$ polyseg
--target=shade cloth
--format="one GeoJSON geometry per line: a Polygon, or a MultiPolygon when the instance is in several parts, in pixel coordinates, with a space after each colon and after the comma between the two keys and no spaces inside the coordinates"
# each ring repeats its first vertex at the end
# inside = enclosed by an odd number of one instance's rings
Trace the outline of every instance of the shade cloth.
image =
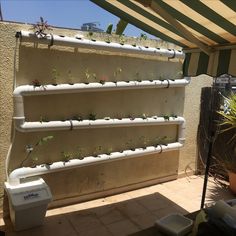
{"type": "Polygon", "coordinates": [[[185,76],[195,76],[201,74],[207,74],[215,77],[224,74],[229,74],[236,77],[236,1],[232,0],[155,0],[90,0],[93,2],[112,13],[143,30],[164,40],[175,44],[182,47],[186,55],[183,70],[185,76]]]}

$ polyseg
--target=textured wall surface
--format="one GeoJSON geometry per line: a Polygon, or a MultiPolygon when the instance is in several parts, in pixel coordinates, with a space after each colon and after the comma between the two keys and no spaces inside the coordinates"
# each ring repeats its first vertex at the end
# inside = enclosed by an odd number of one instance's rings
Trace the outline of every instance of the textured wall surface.
{"type": "MultiPolygon", "coordinates": [[[[134,115],[139,116],[143,114],[150,115],[182,115],[187,119],[186,134],[186,146],[180,151],[176,151],[95,165],[57,173],[52,175],[48,174],[44,178],[51,188],[55,200],[74,198],[78,200],[87,194],[89,198],[118,191],[122,188],[148,184],[164,179],[176,178],[178,173],[182,173],[189,164],[194,170],[196,159],[196,137],[199,115],[199,108],[201,87],[209,86],[211,81],[208,77],[193,78],[191,84],[184,88],[133,90],[110,92],[104,92],[42,96],[33,96],[25,99],[25,109],[26,119],[30,121],[37,121],[41,119],[58,120],[68,119],[74,115],[81,115],[86,116],[90,113],[96,114],[97,118],[134,115]]],[[[13,109],[12,96],[15,67],[16,85],[31,84],[36,78],[43,84],[52,84],[52,72],[55,68],[58,73],[57,83],[76,82],[86,81],[86,73],[95,74],[97,78],[103,78],[115,80],[131,80],[147,78],[152,79],[154,75],[173,77],[181,70],[182,62],[174,61],[153,60],[153,58],[131,57],[127,55],[119,55],[107,54],[103,52],[83,51],[67,47],[54,47],[50,48],[32,43],[22,43],[17,45],[15,58],[15,48],[16,40],[14,36],[16,31],[30,29],[30,25],[0,22],[0,31],[0,129],[0,192],[3,196],[3,184],[5,179],[4,168],[4,163],[10,143],[12,130],[12,113],[13,109]],[[114,72],[122,68],[122,72],[114,76],[114,72]],[[14,57],[17,62],[14,68],[14,57]]],[[[102,146],[102,151],[127,149],[127,145],[142,146],[142,136],[147,137],[145,141],[150,142],[157,137],[166,136],[176,139],[177,131],[176,126],[151,126],[147,127],[112,128],[88,130],[23,133],[16,132],[10,159],[10,170],[19,167],[26,156],[25,145],[36,143],[39,139],[48,135],[53,135],[54,139],[35,150],[38,161],[27,160],[24,165],[28,166],[62,160],[61,152],[72,153],[82,147],[84,155],[93,153],[98,147],[102,146]]],[[[58,34],[74,35],[81,32],[67,29],[54,29],[53,33],[58,34]]],[[[161,46],[153,41],[143,42],[152,46],[161,46]]],[[[107,36],[97,34],[97,38],[107,36]]]]}

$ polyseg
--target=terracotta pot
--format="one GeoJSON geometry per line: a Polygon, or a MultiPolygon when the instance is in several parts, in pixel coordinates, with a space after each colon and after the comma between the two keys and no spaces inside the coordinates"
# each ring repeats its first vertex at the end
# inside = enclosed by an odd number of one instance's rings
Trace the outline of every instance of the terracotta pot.
{"type": "Polygon", "coordinates": [[[232,172],[228,172],[229,178],[229,183],[230,185],[229,186],[231,191],[236,195],[236,173],[232,172]]]}

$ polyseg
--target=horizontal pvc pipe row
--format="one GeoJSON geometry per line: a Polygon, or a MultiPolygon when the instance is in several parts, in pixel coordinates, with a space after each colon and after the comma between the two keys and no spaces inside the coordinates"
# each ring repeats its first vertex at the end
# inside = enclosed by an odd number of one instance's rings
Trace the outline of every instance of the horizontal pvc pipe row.
{"type": "Polygon", "coordinates": [[[126,150],[122,152],[113,152],[109,155],[105,154],[102,154],[97,157],[88,156],[81,160],[77,159],[73,159],[66,162],[61,161],[59,162],[55,162],[50,165],[45,164],[39,165],[33,168],[31,167],[24,167],[16,169],[10,173],[9,178],[9,184],[14,185],[20,184],[20,180],[24,178],[41,175],[55,172],[63,170],[67,170],[76,168],[84,166],[88,166],[97,163],[102,163],[117,160],[136,157],[146,155],[165,152],[171,151],[178,150],[184,145],[178,142],[174,142],[176,143],[171,143],[167,145],[160,145],[156,147],[150,146],[144,149],[142,148],[136,148],[134,151],[130,150],[126,150]]]}
{"type": "Polygon", "coordinates": [[[15,127],[18,131],[23,132],[49,131],[58,130],[63,130],[84,129],[95,128],[118,127],[135,126],[158,125],[172,125],[176,124],[182,126],[185,122],[184,117],[170,117],[166,119],[162,117],[150,118],[143,119],[141,118],[136,118],[132,119],[128,118],[118,119],[112,119],[106,120],[108,119],[86,120],[81,121],[75,120],[58,121],[40,122],[25,122],[25,118],[14,118],[15,123],[15,127]]]}
{"type": "Polygon", "coordinates": [[[175,80],[173,81],[169,80],[159,81],[161,80],[147,81],[140,81],[142,82],[134,81],[130,81],[129,83],[122,81],[116,83],[112,82],[106,82],[105,84],[97,83],[83,84],[85,83],[77,83],[72,85],[66,84],[60,84],[56,86],[52,85],[38,86],[36,87],[32,85],[25,85],[19,86],[15,89],[13,93],[14,111],[14,117],[13,117],[18,129],[24,122],[25,117],[24,112],[24,96],[43,95],[55,94],[72,93],[98,91],[120,90],[127,89],[133,89],[152,88],[175,87],[179,87],[186,86],[189,82],[188,77],[184,79],[175,80]]]}
{"type": "Polygon", "coordinates": [[[94,92],[115,90],[134,89],[158,88],[177,87],[183,87],[189,84],[190,80],[188,77],[183,79],[169,80],[155,80],[151,81],[147,80],[144,80],[140,82],[136,81],[131,81],[127,82],[123,81],[113,82],[105,82],[104,84],[98,83],[91,83],[87,84],[83,83],[68,84],[48,85],[35,86],[31,85],[25,85],[19,86],[14,90],[13,95],[14,97],[23,96],[41,95],[56,94],[68,93],[87,92],[94,92]]]}
{"type": "Polygon", "coordinates": [[[21,31],[16,33],[16,37],[20,37],[22,42],[33,42],[37,43],[46,44],[50,46],[56,45],[63,46],[67,46],[99,50],[111,51],[121,53],[144,54],[146,55],[161,56],[169,58],[179,58],[183,59],[185,54],[181,51],[172,49],[165,49],[149,47],[138,46],[134,46],[130,45],[111,42],[97,41],[93,41],[88,39],[84,39],[76,37],[70,37],[62,35],[48,34],[43,37],[32,32],[26,31],[21,31]]]}

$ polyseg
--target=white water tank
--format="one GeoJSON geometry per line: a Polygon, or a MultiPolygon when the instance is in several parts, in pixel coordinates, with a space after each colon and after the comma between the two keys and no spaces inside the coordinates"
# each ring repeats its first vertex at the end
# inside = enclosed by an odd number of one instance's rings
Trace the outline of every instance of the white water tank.
{"type": "Polygon", "coordinates": [[[9,202],[10,216],[15,229],[17,231],[31,228],[37,226],[42,225],[44,220],[47,209],[48,203],[52,201],[52,197],[51,192],[48,186],[41,177],[38,179],[33,181],[22,183],[18,185],[11,185],[6,182],[5,184],[5,188],[8,195],[9,202]]]}

